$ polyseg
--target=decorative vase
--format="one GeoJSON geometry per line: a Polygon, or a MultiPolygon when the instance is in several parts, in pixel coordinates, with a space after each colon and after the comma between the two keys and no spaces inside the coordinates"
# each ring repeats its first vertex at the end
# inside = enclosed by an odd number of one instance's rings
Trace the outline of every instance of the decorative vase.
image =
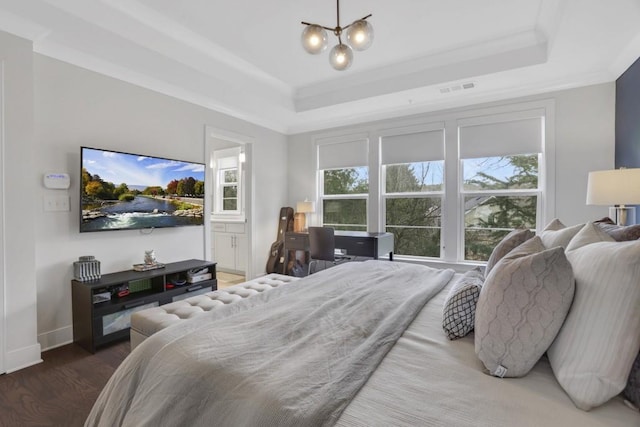
{"type": "Polygon", "coordinates": [[[152,265],[156,264],[156,256],[154,250],[147,250],[146,252],[145,250],[144,263],[148,265],[152,265]]]}

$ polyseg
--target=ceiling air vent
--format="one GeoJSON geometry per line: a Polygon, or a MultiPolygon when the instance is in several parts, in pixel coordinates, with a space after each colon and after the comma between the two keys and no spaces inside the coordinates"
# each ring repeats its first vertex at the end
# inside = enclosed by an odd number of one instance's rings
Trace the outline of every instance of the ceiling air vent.
{"type": "Polygon", "coordinates": [[[473,89],[476,86],[474,82],[466,82],[468,83],[464,83],[455,85],[448,87],[444,87],[439,89],[441,94],[445,94],[449,93],[456,92],[463,90],[473,89]]]}

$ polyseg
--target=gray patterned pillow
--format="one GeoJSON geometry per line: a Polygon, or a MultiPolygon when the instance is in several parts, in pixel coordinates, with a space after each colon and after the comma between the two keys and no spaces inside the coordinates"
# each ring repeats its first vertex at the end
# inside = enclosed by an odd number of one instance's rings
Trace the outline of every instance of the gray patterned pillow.
{"type": "Polygon", "coordinates": [[[476,305],[484,279],[484,275],[480,269],[476,268],[465,273],[458,281],[454,283],[447,296],[444,304],[443,313],[443,328],[449,339],[452,340],[464,337],[473,330],[475,321],[475,313],[476,305]]]}
{"type": "Polygon", "coordinates": [[[518,377],[526,375],[550,346],[561,327],[572,303],[575,287],[572,269],[561,247],[545,249],[540,237],[536,236],[519,246],[504,257],[488,275],[482,288],[476,309],[475,338],[475,351],[491,375],[503,377],[518,377]]]}
{"type": "Polygon", "coordinates": [[[635,360],[630,374],[628,380],[624,393],[625,397],[631,402],[638,408],[640,408],[640,352],[635,360]]]}
{"type": "Polygon", "coordinates": [[[493,250],[487,262],[485,274],[488,275],[493,268],[497,263],[501,259],[511,251],[518,246],[536,235],[531,230],[527,229],[517,229],[512,231],[503,238],[493,250]]]}

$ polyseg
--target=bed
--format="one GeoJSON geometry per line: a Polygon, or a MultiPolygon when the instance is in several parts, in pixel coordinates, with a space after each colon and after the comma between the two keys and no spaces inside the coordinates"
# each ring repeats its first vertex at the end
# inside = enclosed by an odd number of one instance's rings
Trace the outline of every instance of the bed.
{"type": "Polygon", "coordinates": [[[489,375],[474,350],[474,333],[453,341],[443,332],[443,306],[450,290],[462,277],[460,273],[398,262],[368,261],[344,264],[159,331],[139,345],[120,366],[98,398],[85,426],[231,425],[448,426],[640,426],[640,413],[627,405],[620,394],[588,412],[578,408],[557,381],[546,354],[521,378],[499,378],[489,375]]]}

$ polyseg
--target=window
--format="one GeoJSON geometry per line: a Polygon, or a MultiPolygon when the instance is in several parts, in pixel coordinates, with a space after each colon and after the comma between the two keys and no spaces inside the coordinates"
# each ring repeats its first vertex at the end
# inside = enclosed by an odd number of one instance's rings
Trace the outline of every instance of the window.
{"type": "Polygon", "coordinates": [[[429,123],[422,118],[408,118],[402,127],[378,128],[381,122],[372,125],[367,134],[316,139],[318,192],[318,215],[324,225],[347,230],[387,231],[394,234],[394,252],[399,258],[437,260],[449,263],[486,261],[497,243],[512,230],[523,227],[535,230],[554,214],[554,197],[553,100],[543,100],[523,103],[452,111],[433,115],[429,123]]]}
{"type": "Polygon", "coordinates": [[[219,150],[213,152],[214,168],[214,215],[237,215],[242,213],[242,202],[241,198],[242,190],[242,164],[239,160],[241,152],[240,148],[233,148],[229,149],[219,150]]]}
{"type": "Polygon", "coordinates": [[[444,192],[444,133],[442,129],[398,135],[385,136],[381,138],[381,157],[383,190],[381,196],[384,213],[384,230],[394,234],[394,252],[399,255],[430,257],[441,257],[441,231],[442,199],[444,192]]]}
{"type": "Polygon", "coordinates": [[[239,170],[236,166],[235,168],[223,169],[219,169],[219,179],[221,184],[222,206],[222,212],[234,212],[238,211],[238,174],[239,170]]]}
{"type": "Polygon", "coordinates": [[[505,235],[517,228],[525,228],[536,229],[541,195],[539,175],[539,166],[542,148],[542,119],[538,117],[474,125],[460,128],[460,152],[462,175],[460,190],[462,195],[463,235],[463,259],[474,261],[486,261],[494,248],[505,235]]]}
{"type": "Polygon", "coordinates": [[[341,142],[326,143],[318,145],[318,160],[322,224],[340,230],[367,231],[367,205],[369,192],[368,145],[368,139],[358,139],[341,142]]]}
{"type": "Polygon", "coordinates": [[[467,159],[462,160],[464,174],[463,183],[464,205],[464,259],[487,261],[492,250],[506,234],[517,228],[536,228],[538,197],[538,154],[528,155],[467,159]]]}

